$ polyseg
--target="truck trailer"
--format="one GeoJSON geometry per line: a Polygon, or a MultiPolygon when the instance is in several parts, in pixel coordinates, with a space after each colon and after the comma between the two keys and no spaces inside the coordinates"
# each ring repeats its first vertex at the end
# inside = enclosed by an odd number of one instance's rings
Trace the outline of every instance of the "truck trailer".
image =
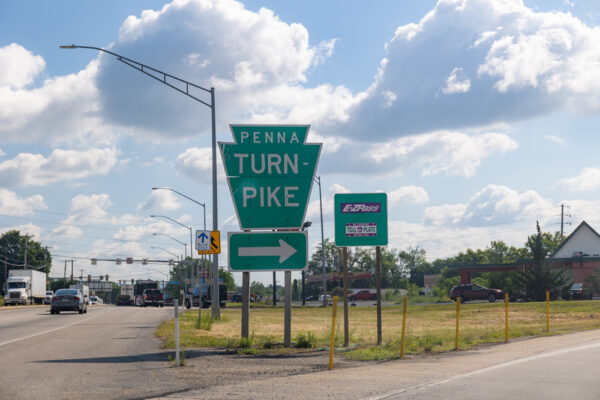
{"type": "Polygon", "coordinates": [[[7,284],[8,290],[5,297],[5,305],[26,304],[42,304],[45,299],[46,293],[46,274],[40,271],[29,269],[23,270],[10,270],[7,280],[7,284]]]}
{"type": "Polygon", "coordinates": [[[128,284],[124,283],[125,284],[121,284],[120,293],[117,297],[117,305],[133,305],[134,299],[134,287],[132,284],[128,284]]]}

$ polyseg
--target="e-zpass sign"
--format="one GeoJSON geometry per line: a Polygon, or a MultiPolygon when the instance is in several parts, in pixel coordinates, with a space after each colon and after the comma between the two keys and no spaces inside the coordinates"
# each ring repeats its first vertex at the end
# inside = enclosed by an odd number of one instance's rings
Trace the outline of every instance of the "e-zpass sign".
{"type": "Polygon", "coordinates": [[[380,246],[388,244],[387,211],[387,195],[384,193],[352,193],[348,194],[337,194],[334,196],[335,220],[335,244],[340,247],[351,246],[380,246]]]}

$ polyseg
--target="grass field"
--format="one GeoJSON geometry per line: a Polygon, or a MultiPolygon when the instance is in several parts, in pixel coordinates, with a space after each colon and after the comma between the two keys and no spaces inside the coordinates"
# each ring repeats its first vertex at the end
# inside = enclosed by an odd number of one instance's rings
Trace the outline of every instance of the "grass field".
{"type": "MultiPolygon", "coordinates": [[[[244,352],[259,352],[263,349],[280,348],[283,341],[284,308],[263,307],[250,309],[250,327],[251,337],[247,340],[240,340],[241,322],[241,308],[223,308],[221,321],[211,321],[210,310],[203,310],[203,320],[202,329],[196,329],[197,310],[188,310],[180,320],[180,341],[183,348],[208,347],[245,348],[244,352]]],[[[383,344],[376,347],[376,308],[372,306],[349,307],[349,334],[350,348],[344,354],[349,358],[366,360],[399,358],[402,323],[402,305],[382,307],[383,344]]],[[[408,303],[405,354],[419,354],[425,352],[442,352],[454,349],[456,322],[456,308],[454,304],[412,305],[408,303]]],[[[459,342],[459,348],[466,349],[479,344],[505,341],[505,325],[504,302],[492,303],[468,303],[461,306],[459,342]]],[[[555,334],[600,328],[600,301],[558,301],[550,303],[550,334],[555,334]]],[[[331,333],[331,318],[332,308],[298,307],[292,309],[292,342],[315,347],[328,347],[331,333]]],[[[546,303],[509,303],[509,338],[546,335],[546,303]]],[[[172,319],[160,325],[156,332],[157,336],[164,339],[164,347],[174,348],[174,323],[172,319]]],[[[338,310],[336,329],[336,347],[343,345],[343,305],[338,310]]]]}

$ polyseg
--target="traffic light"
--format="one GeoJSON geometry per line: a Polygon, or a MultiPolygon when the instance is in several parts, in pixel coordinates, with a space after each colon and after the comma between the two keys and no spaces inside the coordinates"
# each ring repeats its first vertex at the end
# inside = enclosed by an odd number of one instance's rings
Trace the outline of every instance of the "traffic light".
{"type": "Polygon", "coordinates": [[[131,279],[131,283],[133,286],[134,282],[134,279],[131,279]]]}
{"type": "Polygon", "coordinates": [[[91,265],[97,265],[97,260],[96,258],[92,258],[91,261],[91,265]]]}
{"type": "Polygon", "coordinates": [[[107,281],[109,281],[109,276],[107,273],[105,276],[105,281],[109,282],[107,281]]]}
{"type": "Polygon", "coordinates": [[[92,275],[88,274],[87,279],[88,282],[92,281],[91,280],[91,276],[92,275]]]}

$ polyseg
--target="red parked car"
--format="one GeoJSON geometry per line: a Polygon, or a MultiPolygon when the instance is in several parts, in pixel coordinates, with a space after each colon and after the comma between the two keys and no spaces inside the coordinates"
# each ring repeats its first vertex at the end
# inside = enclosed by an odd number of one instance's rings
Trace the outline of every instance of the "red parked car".
{"type": "Polygon", "coordinates": [[[504,291],[497,289],[489,289],[485,287],[475,284],[462,284],[452,288],[450,292],[450,299],[455,301],[457,297],[461,297],[461,304],[469,300],[487,300],[490,302],[494,302],[498,299],[502,299],[504,296],[504,291]]]}
{"type": "Polygon", "coordinates": [[[369,290],[360,290],[356,292],[349,295],[348,297],[350,301],[361,300],[376,300],[377,298],[377,294],[376,292],[372,292],[369,290]]]}

